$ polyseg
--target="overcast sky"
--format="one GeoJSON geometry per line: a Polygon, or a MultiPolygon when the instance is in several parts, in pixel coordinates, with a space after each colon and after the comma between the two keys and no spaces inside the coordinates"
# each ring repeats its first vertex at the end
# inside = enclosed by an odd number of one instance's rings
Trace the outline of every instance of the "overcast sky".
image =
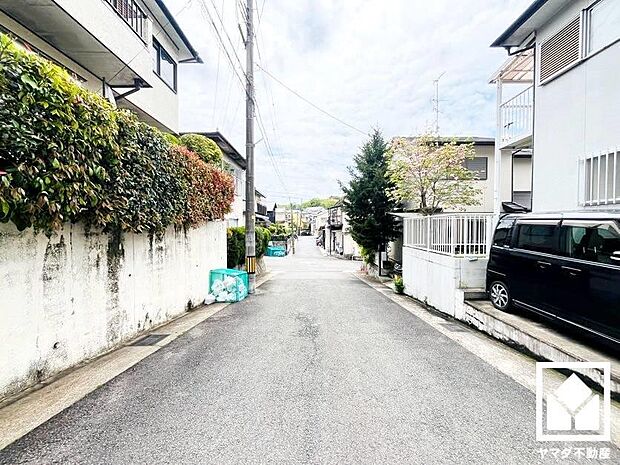
{"type": "MultiPolygon", "coordinates": [[[[440,81],[440,134],[445,135],[494,136],[495,89],[487,83],[490,76],[506,58],[504,50],[489,49],[489,44],[527,7],[531,0],[255,0],[259,18],[257,63],[287,85],[318,106],[352,126],[366,132],[378,126],[386,138],[416,134],[431,126],[434,120],[432,108],[433,80],[445,71],[440,81]]],[[[347,181],[347,168],[367,136],[322,114],[257,69],[256,74],[257,101],[274,157],[269,158],[264,140],[256,148],[256,187],[272,201],[287,202],[289,193],[294,202],[312,197],[340,194],[338,180],[347,181]],[[282,179],[275,174],[274,163],[278,166],[282,179]]],[[[209,8],[216,24],[221,29],[217,15],[221,16],[241,62],[245,65],[245,55],[236,23],[242,22],[235,0],[165,0],[168,6],[204,60],[204,65],[181,65],[179,71],[179,87],[182,131],[219,131],[245,155],[245,115],[244,92],[217,40],[203,7],[209,8]]],[[[237,64],[226,34],[221,33],[232,59],[237,64]]],[[[257,126],[256,139],[264,137],[257,126]]]]}

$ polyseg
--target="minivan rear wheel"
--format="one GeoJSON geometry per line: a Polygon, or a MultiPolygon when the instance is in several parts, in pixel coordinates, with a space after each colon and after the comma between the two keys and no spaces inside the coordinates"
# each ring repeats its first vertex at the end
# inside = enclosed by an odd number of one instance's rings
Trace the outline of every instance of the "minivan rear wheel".
{"type": "Polygon", "coordinates": [[[510,310],[511,306],[511,302],[510,293],[508,287],[501,281],[496,281],[491,284],[489,291],[489,296],[492,303],[497,309],[504,311],[510,310]]]}

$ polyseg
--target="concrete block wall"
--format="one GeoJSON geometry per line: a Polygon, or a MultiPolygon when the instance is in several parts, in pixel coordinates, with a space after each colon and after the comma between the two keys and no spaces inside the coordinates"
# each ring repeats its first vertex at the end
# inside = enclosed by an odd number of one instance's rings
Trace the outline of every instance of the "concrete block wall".
{"type": "Polygon", "coordinates": [[[459,312],[463,302],[463,289],[471,289],[484,288],[487,259],[458,258],[409,247],[403,247],[403,268],[402,275],[405,288],[405,293],[453,317],[459,312]]]}
{"type": "Polygon", "coordinates": [[[226,227],[224,222],[211,222],[201,227],[186,231],[171,228],[160,238],[147,235],[123,234],[117,237],[87,230],[81,225],[66,225],[62,231],[49,237],[43,234],[36,234],[30,229],[20,232],[11,224],[0,224],[0,398],[18,392],[76,364],[105,352],[145,330],[174,318],[193,306],[202,303],[208,292],[209,270],[226,266],[226,227]]]}

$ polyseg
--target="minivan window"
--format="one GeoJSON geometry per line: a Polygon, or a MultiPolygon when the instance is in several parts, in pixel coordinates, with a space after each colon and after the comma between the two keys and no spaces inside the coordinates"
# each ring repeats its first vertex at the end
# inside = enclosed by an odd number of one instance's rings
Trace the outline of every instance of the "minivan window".
{"type": "Polygon", "coordinates": [[[555,225],[545,224],[521,224],[519,227],[517,243],[517,247],[522,249],[547,253],[554,253],[554,244],[553,242],[555,229],[555,225]]]}
{"type": "Polygon", "coordinates": [[[507,242],[509,239],[511,229],[514,223],[514,219],[505,219],[499,221],[495,231],[492,244],[498,246],[502,246],[507,245],[507,242]]]}
{"type": "Polygon", "coordinates": [[[620,256],[616,255],[617,259],[612,258],[615,252],[620,253],[620,229],[615,222],[605,222],[596,224],[573,224],[563,225],[561,229],[561,250],[563,255],[579,259],[602,263],[620,265],[620,256]]]}

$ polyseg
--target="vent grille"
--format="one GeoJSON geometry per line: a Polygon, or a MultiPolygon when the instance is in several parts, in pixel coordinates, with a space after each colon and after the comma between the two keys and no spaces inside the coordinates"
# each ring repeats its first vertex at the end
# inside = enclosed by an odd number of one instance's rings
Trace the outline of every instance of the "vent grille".
{"type": "Polygon", "coordinates": [[[580,17],[576,18],[541,45],[541,53],[540,82],[544,81],[580,59],[580,17]]]}

